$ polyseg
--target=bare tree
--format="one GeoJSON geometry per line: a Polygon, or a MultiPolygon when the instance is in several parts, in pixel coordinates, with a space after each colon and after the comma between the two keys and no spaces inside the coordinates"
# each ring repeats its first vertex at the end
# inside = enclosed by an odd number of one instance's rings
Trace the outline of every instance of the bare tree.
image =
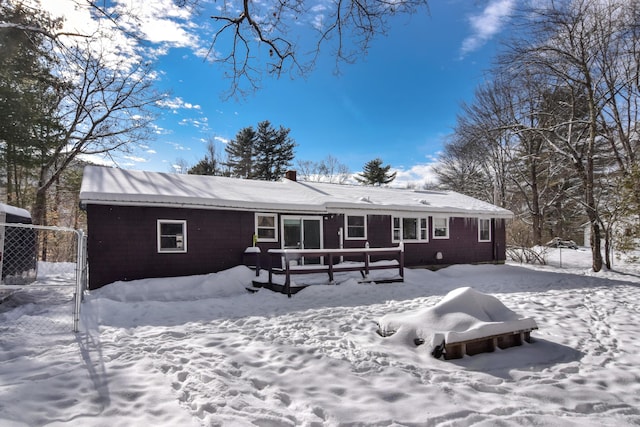
{"type": "MultiPolygon", "coordinates": [[[[601,161],[604,150],[603,126],[602,119],[611,109],[612,101],[621,98],[620,86],[613,82],[622,82],[634,77],[637,86],[638,66],[637,44],[638,12],[638,2],[615,1],[599,2],[578,0],[570,2],[554,3],[539,9],[528,11],[527,24],[532,31],[513,44],[511,54],[503,57],[505,67],[530,74],[547,83],[557,110],[563,112],[539,130],[548,145],[565,158],[582,182],[582,202],[591,227],[591,245],[594,271],[599,271],[603,264],[601,245],[602,220],[598,200],[598,185],[597,176],[607,164],[601,161]],[[617,78],[624,63],[630,60],[634,63],[625,77],[617,78]]],[[[618,135],[613,142],[623,148],[623,138],[618,135]]],[[[625,133],[631,130],[624,124],[620,130],[625,133]]]]}
{"type": "Polygon", "coordinates": [[[189,170],[192,168],[187,161],[183,158],[176,158],[176,159],[171,165],[169,169],[169,172],[179,174],[188,174],[189,170]]]}
{"type": "MultiPolygon", "coordinates": [[[[163,96],[153,89],[153,75],[150,62],[145,59],[146,53],[136,40],[126,42],[131,49],[114,48],[117,41],[127,40],[127,36],[112,26],[98,26],[95,34],[71,34],[61,31],[61,20],[52,20],[45,12],[34,10],[26,15],[32,19],[18,19],[25,14],[17,13],[29,8],[21,3],[2,2],[3,16],[0,20],[0,29],[20,34],[34,45],[33,53],[40,56],[34,60],[47,69],[37,74],[25,72],[26,78],[15,73],[8,77],[7,86],[23,87],[14,103],[18,106],[27,104],[36,106],[37,119],[21,120],[22,133],[29,136],[29,142],[20,142],[25,148],[20,152],[29,157],[23,164],[31,178],[29,188],[34,190],[32,216],[36,224],[47,224],[47,192],[58,185],[64,172],[83,156],[99,155],[112,156],[115,152],[130,150],[139,141],[147,136],[148,125],[153,118],[153,109],[163,96]]],[[[16,117],[22,112],[14,108],[5,114],[16,117]]],[[[17,170],[15,163],[7,166],[7,171],[17,170]]],[[[15,142],[5,139],[10,146],[15,142]]]]}
{"type": "MultiPolygon", "coordinates": [[[[413,14],[422,8],[427,9],[427,0],[402,0],[398,1],[376,0],[353,1],[347,0],[330,0],[322,3],[314,4],[300,0],[283,0],[276,2],[259,2],[244,0],[238,2],[223,2],[212,17],[217,26],[209,50],[211,60],[222,64],[227,70],[227,75],[231,80],[229,95],[243,94],[260,86],[260,80],[263,74],[279,77],[284,74],[304,75],[312,69],[321,50],[327,47],[333,50],[337,68],[340,63],[352,62],[366,51],[374,37],[387,32],[389,18],[398,14],[413,14]],[[299,40],[310,40],[309,44],[300,44],[299,40]]],[[[198,2],[193,0],[181,0],[185,3],[198,2]]]]}
{"type": "Polygon", "coordinates": [[[491,177],[486,174],[486,170],[483,165],[483,158],[485,153],[475,141],[466,139],[463,135],[454,133],[446,143],[433,170],[439,181],[438,188],[451,190],[490,202],[494,199],[492,191],[487,189],[492,189],[491,177]]]}
{"type": "Polygon", "coordinates": [[[331,155],[327,155],[325,158],[317,162],[308,160],[299,160],[297,163],[298,171],[302,179],[306,181],[326,182],[333,183],[343,184],[348,180],[350,173],[348,166],[342,163],[335,157],[331,155]]]}
{"type": "Polygon", "coordinates": [[[60,75],[67,76],[68,86],[58,88],[58,100],[56,116],[63,127],[63,132],[41,136],[52,142],[52,147],[41,153],[35,203],[32,210],[34,221],[43,224],[46,210],[46,192],[68,166],[79,156],[98,155],[110,156],[119,151],[125,152],[131,149],[148,135],[148,125],[153,119],[152,111],[163,96],[154,90],[149,63],[114,64],[102,47],[100,39],[90,39],[60,51],[60,75]]]}
{"type": "Polygon", "coordinates": [[[459,114],[455,131],[459,137],[475,147],[473,151],[478,158],[483,175],[488,178],[485,190],[487,195],[482,198],[500,206],[505,206],[508,197],[507,188],[512,145],[511,136],[504,128],[504,117],[501,111],[504,107],[504,100],[505,88],[498,85],[486,85],[479,87],[476,91],[473,104],[462,104],[462,113],[459,114]]]}
{"type": "MultiPolygon", "coordinates": [[[[413,15],[422,10],[428,13],[428,0],[358,0],[330,0],[314,3],[297,0],[282,0],[275,2],[263,2],[246,0],[236,1],[210,2],[202,0],[173,0],[176,5],[201,13],[209,13],[207,7],[213,5],[213,11],[210,16],[214,25],[207,56],[210,61],[221,65],[230,83],[226,97],[241,96],[260,88],[263,76],[305,76],[314,68],[321,51],[329,50],[335,59],[337,72],[343,63],[350,63],[363,56],[376,36],[385,35],[389,29],[389,20],[398,15],[413,15]]],[[[75,0],[79,7],[90,7],[97,18],[108,22],[128,37],[139,37],[133,24],[139,19],[128,10],[123,14],[123,4],[113,7],[107,2],[96,0],[75,0]]],[[[44,27],[22,25],[21,29],[42,34],[56,42],[68,36],[91,37],[86,35],[52,30],[44,27]]],[[[18,24],[5,22],[0,17],[0,27],[18,24]]]]}
{"type": "MultiPolygon", "coordinates": [[[[579,187],[570,168],[567,168],[563,158],[551,149],[540,134],[539,129],[547,127],[559,117],[563,118],[562,112],[555,109],[545,83],[537,81],[534,76],[524,73],[509,74],[506,70],[493,81],[499,95],[493,98],[499,100],[490,110],[500,119],[502,128],[509,142],[508,162],[509,168],[508,178],[510,191],[515,194],[513,206],[523,205],[522,218],[531,224],[533,244],[542,245],[543,239],[563,235],[574,234],[575,212],[572,201],[576,195],[575,188],[579,187]]],[[[579,219],[579,226],[585,221],[579,219]]]]}
{"type": "Polygon", "coordinates": [[[470,195],[513,210],[518,221],[527,227],[519,227],[519,235],[522,241],[538,245],[555,233],[565,236],[575,221],[572,199],[575,185],[574,173],[568,171],[562,158],[549,148],[540,134],[540,128],[548,125],[551,117],[559,113],[546,108],[548,95],[544,90],[546,86],[539,84],[530,76],[516,73],[510,74],[510,70],[494,70],[494,80],[479,87],[471,103],[464,104],[452,136],[446,145],[435,171],[439,175],[440,186],[470,195]],[[528,234],[523,232],[528,227],[528,234]]]}
{"type": "Polygon", "coordinates": [[[218,152],[214,138],[210,138],[207,143],[206,155],[194,166],[188,169],[188,174],[202,175],[225,176],[230,175],[230,169],[224,164],[228,161],[218,152]]]}

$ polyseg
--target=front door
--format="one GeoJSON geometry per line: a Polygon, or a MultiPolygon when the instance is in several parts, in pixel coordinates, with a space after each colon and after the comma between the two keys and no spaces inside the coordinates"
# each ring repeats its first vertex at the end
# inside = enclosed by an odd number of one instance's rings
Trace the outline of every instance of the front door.
{"type": "MultiPolygon", "coordinates": [[[[283,249],[322,249],[322,217],[283,217],[283,223],[282,227],[283,233],[283,249]]],[[[306,257],[299,260],[303,264],[316,264],[320,263],[320,257],[306,257]]]]}

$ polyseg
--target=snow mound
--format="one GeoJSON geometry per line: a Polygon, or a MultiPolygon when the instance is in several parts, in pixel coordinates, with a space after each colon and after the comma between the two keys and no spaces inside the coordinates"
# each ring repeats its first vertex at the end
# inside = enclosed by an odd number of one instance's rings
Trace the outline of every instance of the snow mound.
{"type": "Polygon", "coordinates": [[[244,266],[238,266],[225,271],[203,275],[178,277],[143,279],[128,281],[118,281],[95,290],[91,291],[91,296],[95,298],[105,298],[121,302],[160,301],[164,302],[177,301],[187,301],[211,298],[228,297],[246,294],[246,287],[255,276],[255,272],[244,266]]]}
{"type": "Polygon", "coordinates": [[[419,343],[425,343],[430,353],[436,346],[442,345],[443,341],[449,344],[501,334],[514,331],[529,329],[537,329],[537,324],[533,318],[522,318],[507,307],[495,297],[481,293],[469,287],[461,287],[450,292],[437,304],[429,308],[404,313],[390,314],[383,316],[378,322],[380,334],[394,341],[412,345],[419,343]]]}

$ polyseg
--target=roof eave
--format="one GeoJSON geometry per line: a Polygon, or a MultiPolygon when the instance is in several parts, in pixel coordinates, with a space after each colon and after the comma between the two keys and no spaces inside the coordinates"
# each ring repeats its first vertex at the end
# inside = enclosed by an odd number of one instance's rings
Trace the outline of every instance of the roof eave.
{"type": "Polygon", "coordinates": [[[185,208],[216,210],[232,210],[262,212],[279,212],[283,211],[295,213],[318,214],[324,214],[327,212],[323,208],[314,205],[292,204],[282,204],[278,205],[254,202],[216,200],[216,204],[204,199],[196,199],[187,197],[183,198],[176,198],[171,202],[153,200],[153,198],[117,198],[112,199],[108,198],[81,197],[81,201],[82,205],[100,205],[121,206],[144,207],[185,208]]]}
{"type": "Polygon", "coordinates": [[[170,202],[153,196],[135,195],[105,195],[105,193],[81,192],[80,197],[82,205],[99,205],[161,207],[172,207],[219,210],[237,210],[259,212],[280,212],[312,214],[341,213],[356,213],[365,212],[383,215],[423,214],[430,215],[436,214],[459,217],[481,217],[511,219],[515,214],[505,209],[492,210],[470,209],[462,209],[440,206],[386,205],[363,203],[337,202],[326,202],[321,204],[289,203],[266,203],[262,202],[185,197],[173,197],[170,202]]]}

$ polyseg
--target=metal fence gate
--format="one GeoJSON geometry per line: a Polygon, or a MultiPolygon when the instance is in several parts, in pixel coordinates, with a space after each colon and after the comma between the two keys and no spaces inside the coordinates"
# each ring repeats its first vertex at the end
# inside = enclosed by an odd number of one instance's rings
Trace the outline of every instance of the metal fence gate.
{"type": "Polygon", "coordinates": [[[10,223],[0,223],[0,331],[28,329],[32,333],[78,332],[81,302],[87,281],[86,238],[83,231],[69,228],[10,223]]]}

